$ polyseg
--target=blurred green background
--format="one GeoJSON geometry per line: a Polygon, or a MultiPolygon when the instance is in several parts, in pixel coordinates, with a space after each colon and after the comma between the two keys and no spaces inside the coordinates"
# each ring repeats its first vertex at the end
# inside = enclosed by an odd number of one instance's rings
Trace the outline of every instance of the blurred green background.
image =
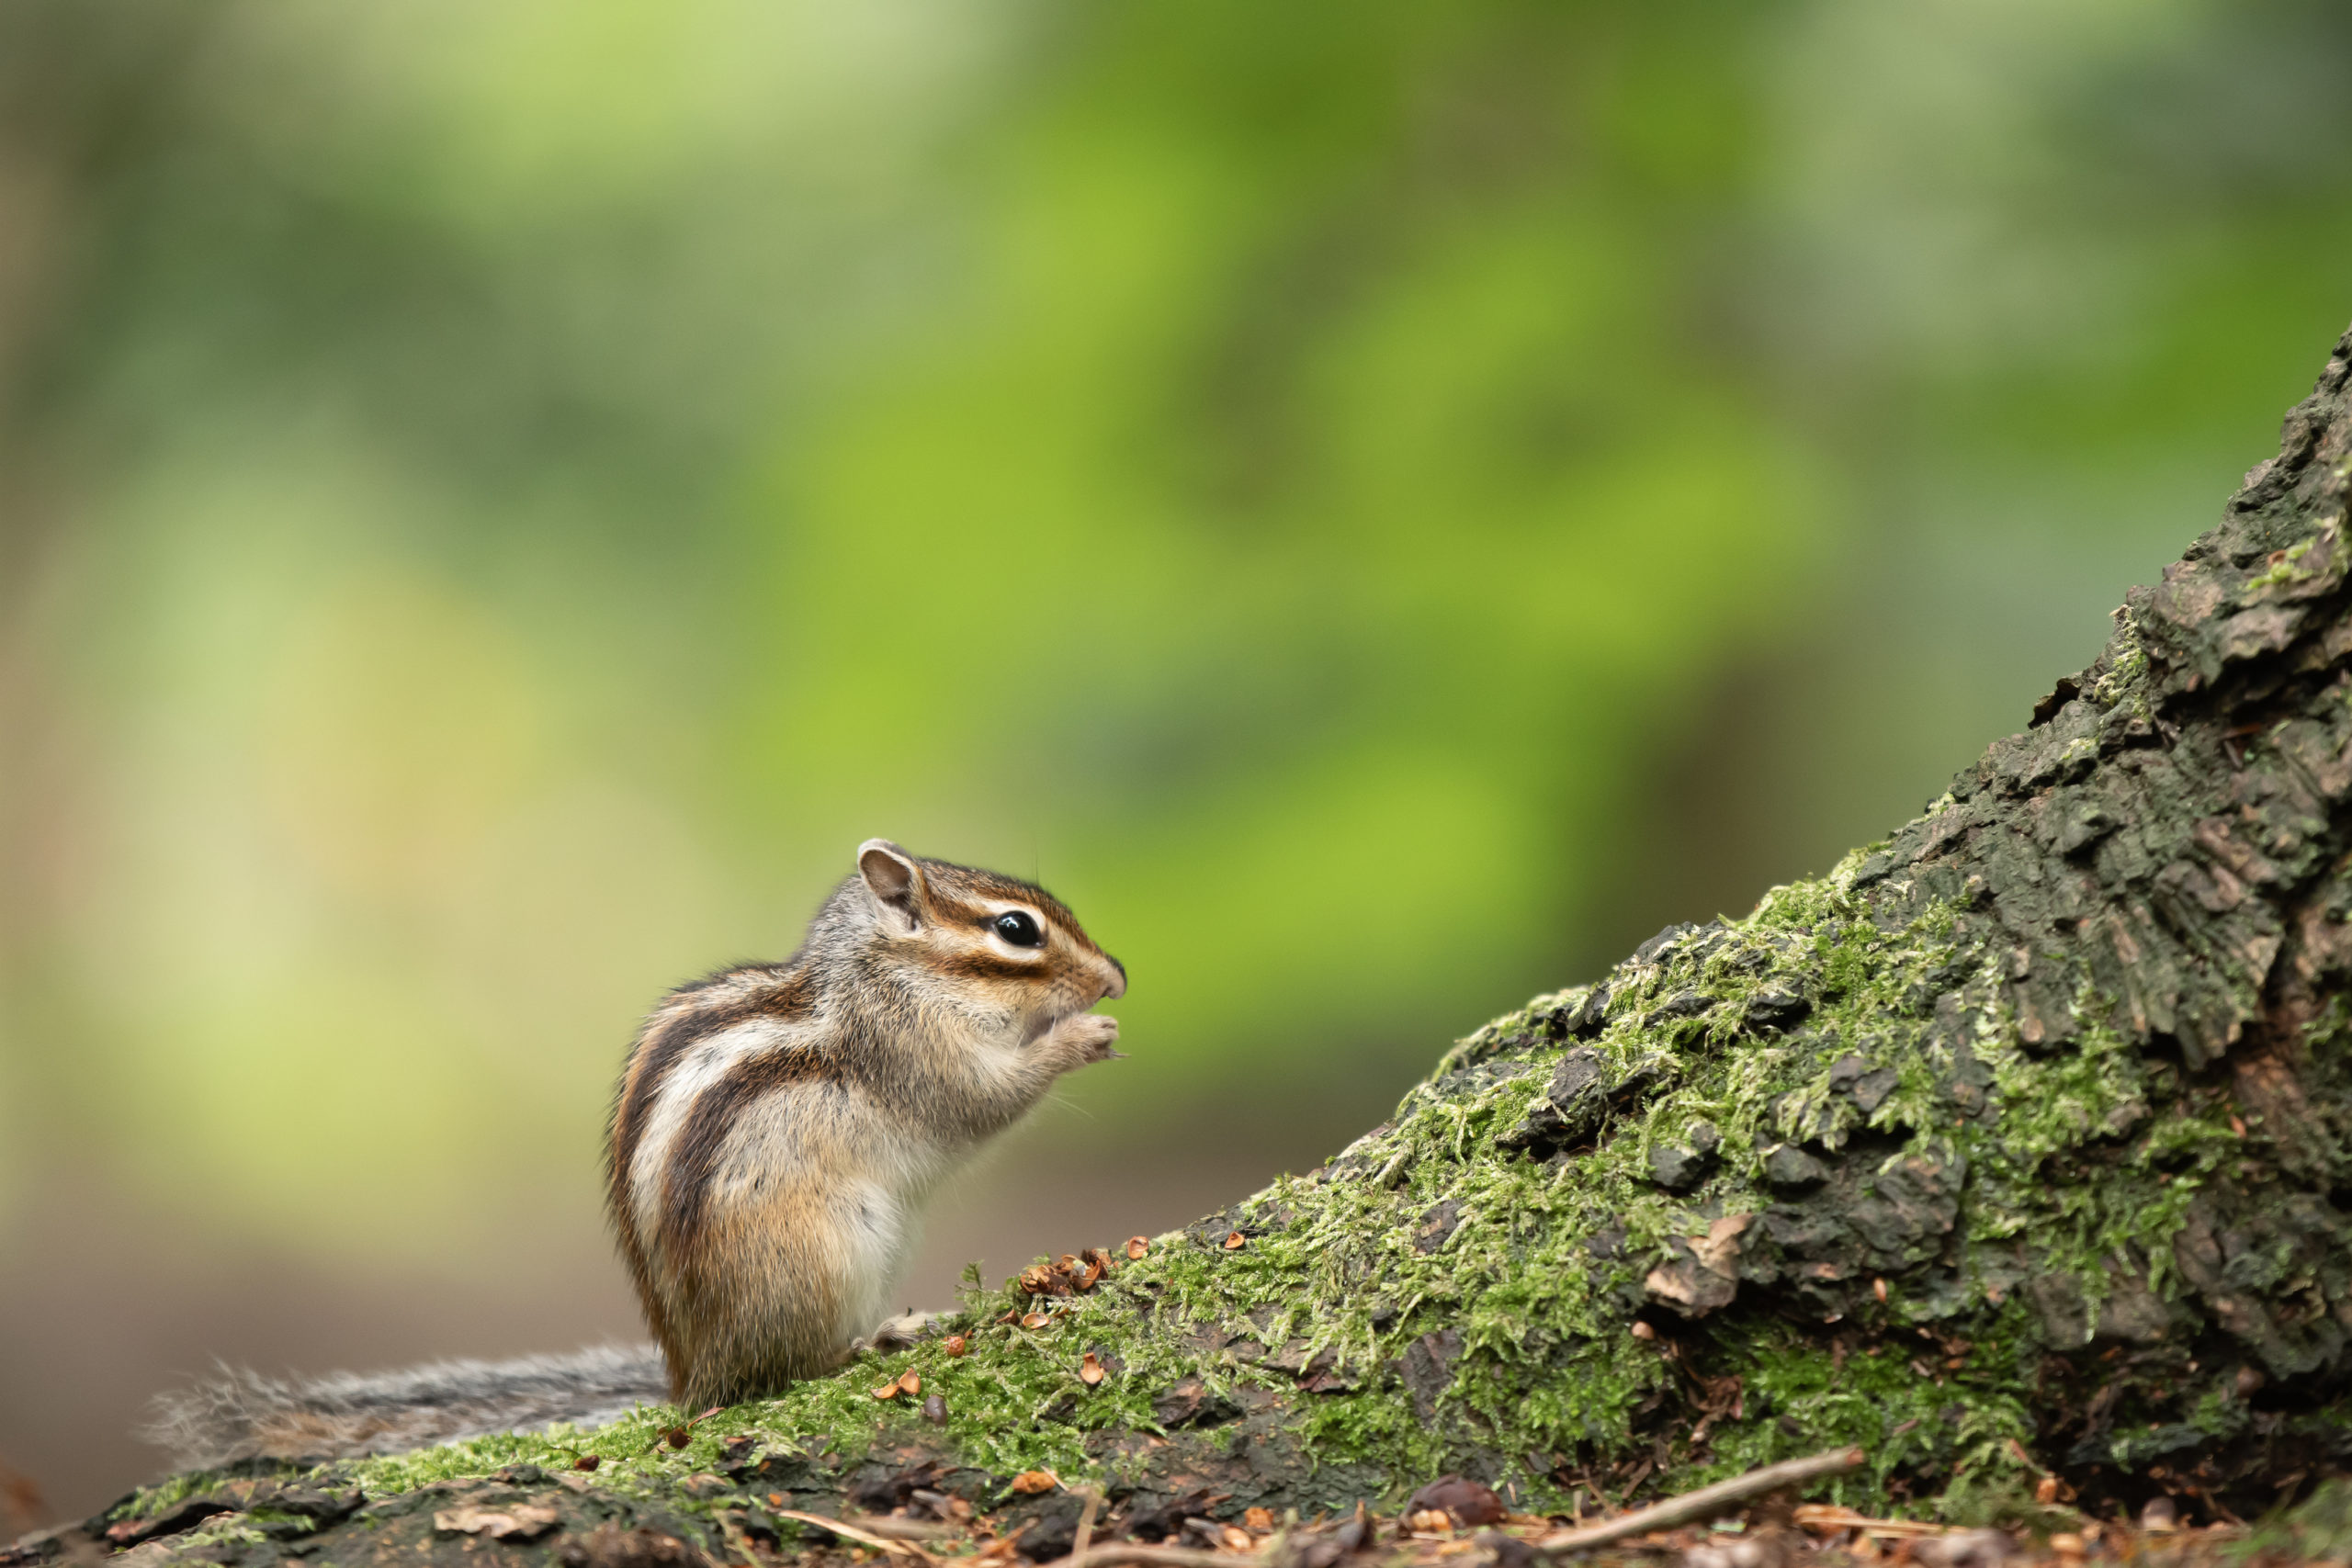
{"type": "Polygon", "coordinates": [[[1776,0],[1775,4],[865,3],[0,0],[0,1483],[20,1524],[95,1507],[155,1465],[125,1434],[144,1394],[221,1354],[278,1371],[545,1348],[637,1329],[601,1228],[594,1165],[610,1078],[637,1017],[663,987],[731,958],[781,954],[864,836],[1042,878],[1130,968],[1123,1062],[1081,1075],[939,1214],[909,1301],[938,1303],[956,1271],[1163,1227],[1328,1153],[1375,1119],[1450,1039],[1532,991],[1588,976],[1666,921],[1732,911],[1903,819],[2104,639],[2106,612],[2211,522],[2352,312],[2352,11],[2316,0],[1776,0]]]}

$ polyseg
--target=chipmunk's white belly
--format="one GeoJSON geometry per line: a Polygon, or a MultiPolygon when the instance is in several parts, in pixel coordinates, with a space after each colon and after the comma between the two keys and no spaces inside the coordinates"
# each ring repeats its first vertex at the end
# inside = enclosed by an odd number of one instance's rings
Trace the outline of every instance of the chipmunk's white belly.
{"type": "Polygon", "coordinates": [[[864,1184],[842,1196],[841,1235],[843,1244],[842,1313],[834,1329],[841,1343],[866,1335],[897,1310],[894,1301],[919,1236],[918,1215],[888,1192],[873,1184],[864,1184]]]}
{"type": "Polygon", "coordinates": [[[849,1313],[849,1337],[865,1336],[906,1304],[896,1299],[920,1239],[923,1209],[954,1162],[934,1146],[916,1143],[877,1121],[868,1131],[869,1179],[849,1182],[843,1230],[853,1259],[852,1275],[865,1286],[849,1313]]]}

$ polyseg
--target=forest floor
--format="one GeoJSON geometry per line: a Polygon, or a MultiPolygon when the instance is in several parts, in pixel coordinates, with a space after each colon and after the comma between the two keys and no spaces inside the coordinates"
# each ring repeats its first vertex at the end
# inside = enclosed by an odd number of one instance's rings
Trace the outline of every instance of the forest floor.
{"type": "Polygon", "coordinates": [[[1797,1503],[1790,1490],[1756,1495],[1764,1472],[1704,1490],[1638,1508],[1544,1516],[1518,1513],[1484,1484],[1450,1476],[1423,1486],[1398,1512],[1296,1519],[1253,1507],[1234,1520],[1210,1517],[1224,1499],[1204,1493],[1120,1517],[1092,1489],[1067,1489],[1051,1472],[1029,1472],[1012,1483],[1021,1506],[980,1509],[954,1494],[913,1484],[887,1510],[799,1511],[741,1476],[691,1476],[680,1490],[707,1506],[695,1528],[654,1510],[616,1512],[586,1477],[515,1465],[494,1475],[445,1480],[391,1498],[316,1491],[294,1474],[227,1480],[145,1517],[121,1510],[0,1548],[0,1566],[110,1562],[130,1568],[198,1562],[241,1568],[300,1561],[443,1568],[505,1562],[584,1568],[1543,1568],[1560,1562],[1681,1568],[2280,1568],[2292,1564],[2352,1562],[2352,1483],[2325,1482],[2302,1503],[2260,1522],[2199,1519],[2160,1495],[2134,1519],[2098,1519],[2067,1507],[2052,1477],[2031,1498],[1980,1499],[1973,1525],[1874,1517],[1835,1505],[1797,1503]],[[1745,1483],[1750,1500],[1725,1506],[1719,1494],[1745,1483]]]}

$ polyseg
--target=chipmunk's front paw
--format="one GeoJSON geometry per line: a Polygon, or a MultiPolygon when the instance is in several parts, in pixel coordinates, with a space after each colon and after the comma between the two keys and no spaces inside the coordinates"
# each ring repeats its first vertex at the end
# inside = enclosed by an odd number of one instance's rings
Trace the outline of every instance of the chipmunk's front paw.
{"type": "Polygon", "coordinates": [[[1119,1057],[1120,1054],[1114,1047],[1118,1037],[1119,1026],[1116,1018],[1093,1014],[1085,1014],[1063,1020],[1053,1032],[1074,1066],[1119,1057]]]}

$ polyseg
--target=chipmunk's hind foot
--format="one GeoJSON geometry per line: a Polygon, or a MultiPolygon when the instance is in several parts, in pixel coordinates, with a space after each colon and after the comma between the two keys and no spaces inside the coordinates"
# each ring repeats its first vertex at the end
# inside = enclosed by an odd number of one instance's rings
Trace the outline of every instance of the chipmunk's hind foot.
{"type": "Polygon", "coordinates": [[[909,1348],[922,1339],[933,1337],[949,1314],[942,1313],[910,1312],[886,1320],[867,1335],[853,1341],[851,1354],[884,1353],[909,1348]]]}

